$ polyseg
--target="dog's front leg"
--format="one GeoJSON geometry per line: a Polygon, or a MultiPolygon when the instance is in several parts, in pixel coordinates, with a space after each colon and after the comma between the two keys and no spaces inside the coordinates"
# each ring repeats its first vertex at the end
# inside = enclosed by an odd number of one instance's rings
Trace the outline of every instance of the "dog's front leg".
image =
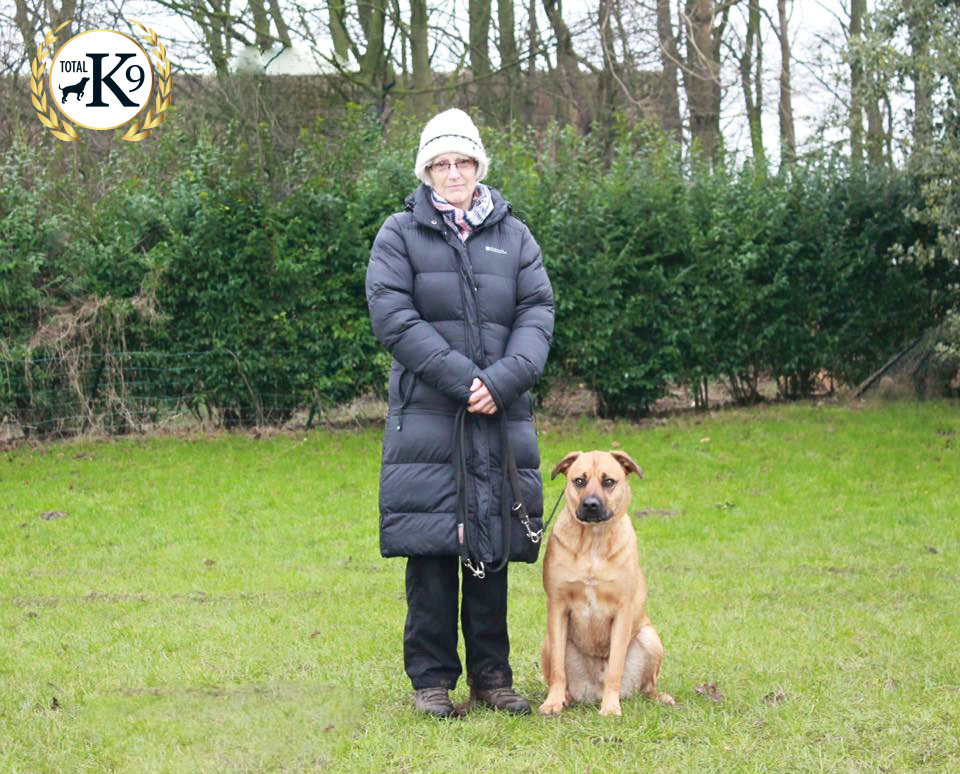
{"type": "Polygon", "coordinates": [[[566,664],[566,646],[569,615],[566,604],[558,600],[552,601],[548,600],[548,611],[546,653],[546,662],[548,685],[548,696],[539,709],[540,713],[546,715],[560,714],[565,704],[567,687],[566,664]]]}
{"type": "Polygon", "coordinates": [[[621,716],[620,693],[621,683],[624,671],[627,652],[631,640],[633,615],[628,607],[623,609],[614,617],[611,628],[609,658],[603,688],[603,694],[600,713],[605,716],[612,715],[621,716]]]}

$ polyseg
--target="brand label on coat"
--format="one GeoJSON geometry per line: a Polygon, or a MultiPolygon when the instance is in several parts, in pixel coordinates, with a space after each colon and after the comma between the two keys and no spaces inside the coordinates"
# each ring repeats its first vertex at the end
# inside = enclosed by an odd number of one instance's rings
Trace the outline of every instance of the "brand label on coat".
{"type": "Polygon", "coordinates": [[[486,251],[492,252],[504,255],[506,255],[508,251],[488,245],[484,247],[486,251]]]}

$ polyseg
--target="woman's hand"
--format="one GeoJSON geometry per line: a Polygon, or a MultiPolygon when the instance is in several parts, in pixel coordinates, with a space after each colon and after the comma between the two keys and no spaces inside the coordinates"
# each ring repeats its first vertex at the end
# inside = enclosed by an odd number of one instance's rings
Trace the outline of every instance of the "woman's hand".
{"type": "Polygon", "coordinates": [[[467,410],[471,413],[479,413],[489,415],[494,415],[497,411],[497,406],[488,389],[484,383],[478,378],[474,378],[470,388],[471,394],[468,400],[467,410]]]}

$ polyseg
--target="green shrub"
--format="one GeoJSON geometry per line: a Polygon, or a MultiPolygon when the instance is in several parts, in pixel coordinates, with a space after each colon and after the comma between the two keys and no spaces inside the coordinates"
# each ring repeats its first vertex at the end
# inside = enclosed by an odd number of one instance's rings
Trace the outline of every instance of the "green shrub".
{"type": "MultiPolygon", "coordinates": [[[[178,404],[226,423],[283,422],[300,409],[335,404],[383,389],[389,360],[372,336],[362,288],[370,246],[381,223],[417,184],[411,172],[420,125],[397,113],[386,138],[368,110],[350,106],[274,143],[264,125],[170,121],[142,147],[119,146],[105,155],[69,145],[40,154],[21,138],[0,161],[0,412],[35,428],[67,431],[104,415],[103,426],[120,431],[178,404]]],[[[761,163],[714,171],[680,162],[676,148],[649,127],[621,127],[603,141],[556,126],[538,135],[519,127],[482,130],[493,162],[488,182],[501,190],[538,239],[554,287],[557,317],[555,342],[540,393],[557,380],[576,380],[596,391],[603,414],[635,416],[646,412],[672,382],[686,383],[703,402],[711,381],[724,380],[739,400],[756,400],[760,374],[775,377],[785,398],[809,394],[821,372],[855,383],[917,332],[943,317],[952,298],[944,289],[957,282],[957,267],[946,261],[909,262],[895,246],[937,242],[935,228],[907,215],[923,205],[919,183],[906,173],[850,167],[839,161],[802,163],[774,174],[761,163]]]]}

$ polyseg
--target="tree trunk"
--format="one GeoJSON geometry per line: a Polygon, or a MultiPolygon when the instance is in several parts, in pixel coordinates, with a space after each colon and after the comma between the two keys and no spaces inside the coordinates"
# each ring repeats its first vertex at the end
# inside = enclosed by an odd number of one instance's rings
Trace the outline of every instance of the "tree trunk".
{"type": "Polygon", "coordinates": [[[678,71],[680,59],[677,42],[671,17],[670,0],[657,0],[657,30],[659,42],[661,65],[663,69],[663,77],[661,81],[661,101],[664,128],[678,143],[682,142],[682,125],[678,89],[678,71]]]}
{"type": "Polygon", "coordinates": [[[750,133],[753,156],[758,159],[764,156],[764,149],[762,131],[762,47],[760,39],[760,11],[759,0],[749,0],[748,13],[748,21],[743,51],[740,60],[740,75],[750,133]]]}
{"type": "MultiPolygon", "coordinates": [[[[43,5],[44,14],[40,12],[40,8],[28,4],[27,0],[15,0],[15,9],[14,21],[24,43],[25,51],[31,64],[36,57],[38,45],[47,32],[55,30],[64,22],[75,17],[76,0],[64,0],[59,8],[48,0],[43,5]]],[[[58,43],[62,44],[65,40],[64,35],[72,31],[65,29],[58,36],[58,43]]]]}
{"type": "Polygon", "coordinates": [[[537,20],[537,0],[529,0],[528,9],[528,56],[525,93],[524,97],[525,119],[528,124],[533,124],[536,114],[538,86],[536,74],[536,63],[540,44],[537,20]]]}
{"type": "Polygon", "coordinates": [[[366,40],[366,48],[360,62],[361,75],[364,81],[375,88],[382,87],[386,76],[385,35],[386,9],[384,0],[358,0],[358,14],[366,40]]]}
{"type": "Polygon", "coordinates": [[[489,43],[491,12],[491,0],[468,0],[470,66],[473,78],[477,81],[475,89],[481,109],[489,113],[496,103],[496,97],[492,90],[489,77],[491,70],[489,54],[489,43]]]}
{"type": "Polygon", "coordinates": [[[59,8],[50,0],[46,0],[44,6],[51,29],[55,29],[64,22],[75,17],[76,4],[76,0],[63,0],[59,8]]]}
{"type": "Polygon", "coordinates": [[[410,35],[414,96],[413,103],[416,114],[423,119],[427,117],[434,111],[433,96],[430,91],[432,80],[429,57],[428,12],[426,0],[410,0],[411,9],[410,26],[410,35]]]}
{"type": "Polygon", "coordinates": [[[528,76],[532,78],[536,71],[536,61],[540,46],[536,9],[537,5],[535,0],[529,0],[528,11],[528,53],[527,72],[528,76]]]}
{"type": "Polygon", "coordinates": [[[270,0],[270,12],[276,28],[279,41],[285,48],[290,48],[292,44],[290,36],[289,28],[284,19],[282,13],[278,0],[270,0]]]}
{"type": "Polygon", "coordinates": [[[596,115],[604,125],[604,143],[608,140],[614,106],[614,97],[616,86],[616,82],[614,46],[611,21],[611,7],[610,0],[598,0],[598,18],[602,57],[602,69],[599,75],[599,83],[596,115]]]}
{"type": "Polygon", "coordinates": [[[866,103],[867,126],[866,145],[867,157],[871,164],[881,165],[886,162],[887,131],[884,127],[883,117],[877,83],[872,73],[866,78],[869,88],[866,103]]]}
{"type": "Polygon", "coordinates": [[[503,75],[505,98],[499,111],[501,119],[509,122],[518,118],[519,103],[518,96],[520,77],[520,65],[515,30],[515,21],[513,0],[498,0],[499,45],[500,65],[503,75]]]}
{"type": "Polygon", "coordinates": [[[404,22],[399,0],[390,0],[388,20],[393,32],[392,40],[387,46],[392,52],[392,46],[399,37],[400,51],[399,62],[401,87],[408,90],[411,85],[410,79],[411,73],[411,68],[409,64],[410,29],[408,24],[404,22]]]}
{"type": "Polygon", "coordinates": [[[851,92],[850,125],[851,158],[855,164],[863,161],[863,97],[865,88],[862,55],[858,49],[862,42],[863,20],[866,10],[866,0],[851,0],[849,47],[851,51],[851,79],[850,84],[851,92]]]}
{"type": "Polygon", "coordinates": [[[257,48],[261,53],[266,51],[271,47],[272,39],[270,33],[270,20],[263,0],[249,0],[249,4],[253,15],[255,38],[255,44],[257,48]]]}
{"type": "MultiPolygon", "coordinates": [[[[864,68],[865,104],[867,123],[866,146],[867,157],[872,165],[883,165],[886,161],[887,133],[884,126],[881,102],[884,97],[882,88],[878,80],[876,71],[872,68],[864,68]]],[[[869,27],[870,19],[868,15],[864,20],[864,30],[868,35],[871,31],[869,27]]]]}
{"type": "Polygon", "coordinates": [[[328,0],[328,10],[329,28],[334,47],[333,56],[336,64],[344,69],[349,61],[350,39],[346,29],[346,15],[345,0],[328,0]]]}
{"type": "Polygon", "coordinates": [[[922,153],[930,149],[933,133],[933,113],[932,106],[933,84],[931,54],[930,49],[931,33],[929,11],[927,4],[913,0],[906,0],[909,39],[911,48],[911,72],[914,88],[913,153],[922,153]]]}
{"type": "Polygon", "coordinates": [[[200,25],[205,37],[207,49],[218,77],[226,76],[229,71],[229,59],[230,55],[227,25],[228,9],[221,0],[209,0],[209,12],[200,1],[195,6],[194,20],[200,25]]]}
{"type": "Polygon", "coordinates": [[[791,58],[787,4],[787,0],[778,0],[779,33],[781,56],[779,112],[780,141],[781,149],[781,165],[792,163],[796,157],[795,123],[792,105],[791,58]]]}
{"type": "Polygon", "coordinates": [[[37,52],[37,40],[40,34],[37,28],[37,25],[25,0],[16,0],[16,11],[14,19],[23,40],[28,59],[32,63],[36,56],[37,52]]]}
{"type": "MultiPolygon", "coordinates": [[[[712,110],[716,118],[716,133],[719,149],[722,154],[722,134],[720,130],[720,118],[722,114],[722,81],[720,72],[723,43],[725,31],[729,20],[730,10],[741,0],[723,0],[720,5],[719,16],[719,22],[716,26],[711,28],[711,35],[713,46],[713,61],[716,65],[716,77],[712,79],[711,88],[712,110]]],[[[716,19],[718,12],[715,4],[714,17],[716,19]]]]}
{"type": "Polygon", "coordinates": [[[582,94],[582,87],[579,68],[572,41],[572,36],[563,18],[560,0],[543,0],[543,6],[554,33],[557,43],[556,55],[558,67],[562,75],[566,92],[570,98],[570,109],[566,112],[581,132],[589,131],[592,120],[589,108],[582,94]]]}
{"type": "Polygon", "coordinates": [[[694,145],[706,160],[712,163],[719,160],[722,150],[718,97],[720,83],[719,62],[713,53],[717,47],[712,26],[716,15],[715,0],[686,0],[684,21],[686,28],[687,54],[684,81],[690,115],[691,133],[694,145]]]}

